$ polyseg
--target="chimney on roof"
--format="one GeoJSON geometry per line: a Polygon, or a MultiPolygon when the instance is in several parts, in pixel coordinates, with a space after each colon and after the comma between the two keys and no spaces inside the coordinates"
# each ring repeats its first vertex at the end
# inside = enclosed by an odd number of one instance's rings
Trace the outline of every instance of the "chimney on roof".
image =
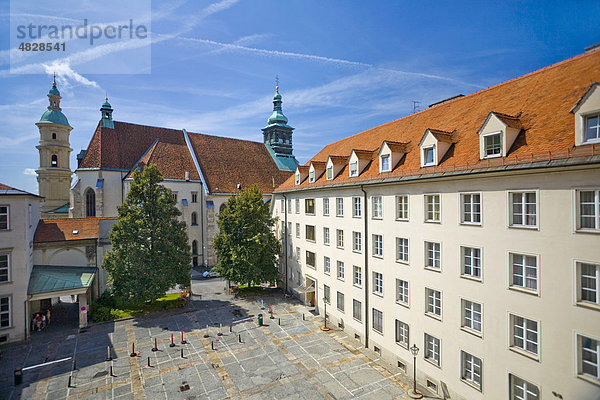
{"type": "Polygon", "coordinates": [[[188,181],[190,180],[190,175],[189,171],[185,171],[185,180],[188,181]]]}
{"type": "Polygon", "coordinates": [[[585,48],[585,52],[589,52],[596,49],[600,47],[600,42],[599,42],[585,48]]]}

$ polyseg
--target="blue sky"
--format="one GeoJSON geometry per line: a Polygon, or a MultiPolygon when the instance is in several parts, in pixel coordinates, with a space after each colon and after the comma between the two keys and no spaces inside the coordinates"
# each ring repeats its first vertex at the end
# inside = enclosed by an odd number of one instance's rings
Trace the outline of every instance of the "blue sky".
{"type": "MultiPolygon", "coordinates": [[[[413,100],[420,101],[423,106],[460,93],[467,94],[579,54],[588,46],[600,41],[598,25],[600,1],[530,1],[524,2],[428,1],[330,2],[306,0],[269,1],[257,0],[186,0],[154,2],[152,8],[151,70],[140,70],[140,74],[88,74],[92,62],[95,67],[115,60],[94,51],[82,62],[68,62],[57,57],[52,68],[45,67],[33,74],[10,74],[9,51],[10,3],[2,0],[0,4],[0,111],[2,118],[0,137],[0,182],[37,193],[37,183],[33,171],[40,164],[36,147],[40,135],[35,124],[47,107],[47,94],[52,81],[50,68],[56,70],[63,111],[74,128],[71,134],[71,167],[75,170],[77,153],[87,146],[100,117],[99,109],[107,92],[114,110],[114,120],[262,141],[262,130],[271,111],[275,77],[279,75],[284,112],[294,128],[294,149],[299,162],[304,163],[326,144],[411,113],[413,100]]],[[[70,10],[61,10],[60,2],[52,2],[53,9],[43,11],[47,21],[64,17],[70,10]]],[[[128,50],[113,49],[112,56],[125,56],[128,50]]]]}

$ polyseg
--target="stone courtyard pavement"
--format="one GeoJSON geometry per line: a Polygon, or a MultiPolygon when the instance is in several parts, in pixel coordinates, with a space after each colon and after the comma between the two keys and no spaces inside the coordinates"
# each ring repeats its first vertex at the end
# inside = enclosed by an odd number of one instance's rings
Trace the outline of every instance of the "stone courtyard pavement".
{"type": "Polygon", "coordinates": [[[259,299],[235,300],[223,294],[208,300],[198,300],[184,312],[158,315],[92,326],[82,333],[75,331],[40,339],[35,337],[29,342],[5,347],[0,362],[0,398],[13,399],[254,399],[407,399],[407,377],[394,368],[370,358],[375,356],[341,331],[322,332],[319,328],[323,322],[301,305],[280,297],[264,300],[272,304],[276,319],[269,319],[259,299]],[[70,360],[23,372],[23,385],[13,387],[13,369],[74,356],[75,367],[70,360]],[[255,318],[235,324],[229,332],[230,321],[264,313],[267,326],[259,327],[255,318]],[[137,357],[129,357],[134,343],[137,357]],[[155,337],[158,344],[158,351],[152,352],[155,337]],[[112,361],[107,361],[107,346],[110,350],[112,361]],[[181,344],[181,330],[187,343],[181,344]],[[170,347],[172,333],[175,347],[170,347]]]}

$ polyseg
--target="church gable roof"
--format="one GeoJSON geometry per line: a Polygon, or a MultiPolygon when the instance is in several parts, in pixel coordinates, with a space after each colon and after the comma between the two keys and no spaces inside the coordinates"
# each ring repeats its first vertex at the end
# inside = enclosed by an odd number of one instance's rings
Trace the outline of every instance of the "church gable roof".
{"type": "Polygon", "coordinates": [[[60,219],[41,219],[37,226],[34,238],[34,243],[40,243],[64,241],[76,240],[95,239],[99,238],[99,224],[101,220],[116,219],[114,218],[64,218],[60,219]]]}
{"type": "Polygon", "coordinates": [[[158,138],[137,164],[132,166],[131,171],[126,177],[132,177],[133,173],[138,165],[145,165],[152,164],[156,165],[161,172],[164,179],[175,179],[182,180],[186,179],[186,172],[189,172],[189,179],[194,180],[200,180],[200,176],[195,166],[192,158],[186,145],[161,142],[158,138]]]}

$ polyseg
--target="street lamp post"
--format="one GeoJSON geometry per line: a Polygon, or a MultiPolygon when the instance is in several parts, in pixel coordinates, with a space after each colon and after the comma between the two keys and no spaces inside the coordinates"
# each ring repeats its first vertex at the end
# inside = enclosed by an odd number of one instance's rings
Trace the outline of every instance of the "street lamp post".
{"type": "Polygon", "coordinates": [[[424,395],[417,391],[416,380],[416,358],[420,349],[415,345],[414,343],[410,350],[413,356],[413,378],[414,376],[413,385],[413,390],[408,392],[409,397],[416,399],[420,399],[424,395]]]}
{"type": "Polygon", "coordinates": [[[329,329],[327,326],[327,313],[326,308],[327,302],[325,297],[323,297],[324,311],[324,327],[321,329],[324,331],[328,331],[329,329]]]}

